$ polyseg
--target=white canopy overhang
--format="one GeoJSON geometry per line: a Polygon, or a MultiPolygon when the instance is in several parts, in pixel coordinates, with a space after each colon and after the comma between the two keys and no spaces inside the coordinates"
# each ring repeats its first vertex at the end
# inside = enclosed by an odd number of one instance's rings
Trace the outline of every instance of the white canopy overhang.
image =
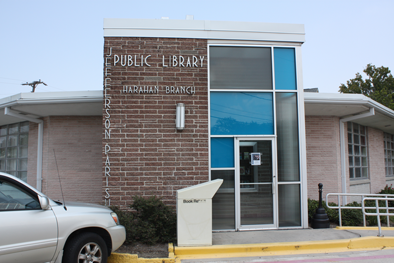
{"type": "Polygon", "coordinates": [[[48,92],[26,93],[22,93],[12,96],[0,99],[0,126],[22,121],[18,118],[13,116],[5,115],[4,110],[6,107],[30,118],[36,118],[50,116],[98,116],[102,115],[103,103],[103,90],[96,90],[94,91],[83,91],[61,92],[48,92]]]}
{"type": "Polygon", "coordinates": [[[342,118],[346,118],[363,113],[369,112],[372,107],[375,111],[375,115],[364,117],[353,120],[353,122],[378,129],[388,133],[394,134],[394,111],[371,99],[370,98],[360,94],[321,93],[305,92],[304,94],[305,110],[305,116],[334,116],[342,118]]]}

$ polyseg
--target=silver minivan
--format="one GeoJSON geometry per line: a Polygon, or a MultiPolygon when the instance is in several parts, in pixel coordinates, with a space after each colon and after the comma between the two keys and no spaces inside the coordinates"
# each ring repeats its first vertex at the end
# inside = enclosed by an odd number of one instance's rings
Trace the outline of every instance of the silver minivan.
{"type": "Polygon", "coordinates": [[[21,180],[11,175],[0,172],[0,262],[35,263],[49,262],[64,263],[77,263],[81,262],[100,263],[105,263],[109,255],[123,244],[126,235],[125,228],[119,224],[117,215],[108,208],[103,206],[73,202],[66,202],[66,206],[60,202],[51,200],[42,193],[21,180]]]}

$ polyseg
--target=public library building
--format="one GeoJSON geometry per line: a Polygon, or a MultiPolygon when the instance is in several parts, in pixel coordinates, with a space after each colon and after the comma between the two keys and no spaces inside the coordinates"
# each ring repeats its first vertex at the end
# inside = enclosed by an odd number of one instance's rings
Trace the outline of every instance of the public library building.
{"type": "Polygon", "coordinates": [[[176,205],[176,190],[219,178],[225,180],[213,199],[213,230],[235,230],[301,228],[308,228],[307,198],[318,199],[317,183],[324,183],[324,193],[339,192],[375,193],[394,180],[394,111],[362,95],[354,94],[326,94],[303,91],[301,49],[305,38],[304,25],[181,20],[104,19],[103,86],[101,91],[20,94],[0,100],[0,107],[5,111],[0,115],[1,145],[0,168],[22,178],[52,198],[59,199],[56,167],[53,161],[55,152],[66,199],[120,206],[126,210],[134,195],[150,196],[155,194],[168,204],[176,205]],[[19,149],[14,156],[11,149],[19,149]]]}

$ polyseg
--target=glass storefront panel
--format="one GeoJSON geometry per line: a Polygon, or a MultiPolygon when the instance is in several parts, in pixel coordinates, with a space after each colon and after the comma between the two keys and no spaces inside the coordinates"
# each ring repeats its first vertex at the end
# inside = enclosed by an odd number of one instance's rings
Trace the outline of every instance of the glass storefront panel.
{"type": "Polygon", "coordinates": [[[27,171],[27,159],[19,159],[18,170],[21,171],[27,171]]]}
{"type": "Polygon", "coordinates": [[[211,138],[211,168],[225,168],[234,167],[234,139],[232,138],[211,138]]]}
{"type": "Polygon", "coordinates": [[[17,158],[17,156],[18,148],[16,147],[10,147],[8,148],[7,149],[7,158],[17,158]]]}
{"type": "Polygon", "coordinates": [[[271,135],[274,133],[273,108],[273,102],[272,93],[255,93],[233,92],[212,92],[210,95],[210,110],[211,114],[210,118],[211,130],[211,135],[263,135],[261,134],[271,135]]]}
{"type": "Polygon", "coordinates": [[[7,138],[5,135],[4,137],[0,137],[0,147],[6,147],[7,145],[7,138]]]}
{"type": "Polygon", "coordinates": [[[286,184],[280,185],[278,187],[279,196],[278,194],[279,208],[279,227],[284,227],[301,226],[301,206],[300,185],[298,184],[286,184]]]}
{"type": "Polygon", "coordinates": [[[220,46],[216,47],[210,47],[210,89],[251,89],[272,90],[272,73],[271,48],[265,47],[229,47],[220,46]]]}
{"type": "Polygon", "coordinates": [[[15,159],[7,159],[6,162],[6,170],[9,171],[16,171],[17,169],[17,160],[15,159]]]}
{"type": "Polygon", "coordinates": [[[17,157],[27,157],[28,155],[28,147],[26,146],[22,146],[24,147],[19,147],[19,156],[17,157]]]}
{"type": "Polygon", "coordinates": [[[17,146],[18,142],[18,137],[19,136],[15,135],[10,136],[12,135],[8,136],[7,145],[7,147],[17,146]]]}
{"type": "Polygon", "coordinates": [[[276,93],[277,124],[278,152],[278,178],[279,182],[290,181],[300,181],[299,164],[299,147],[298,128],[297,105],[297,97],[296,93],[276,93]]]}
{"type": "Polygon", "coordinates": [[[275,89],[280,90],[297,90],[296,81],[296,76],[295,53],[295,48],[274,48],[274,54],[275,76],[275,89]]]}
{"type": "Polygon", "coordinates": [[[257,184],[245,185],[248,187],[241,189],[240,201],[241,213],[241,225],[252,225],[273,224],[273,203],[272,184],[265,185],[257,184]]]}
{"type": "Polygon", "coordinates": [[[0,127],[0,135],[2,136],[7,135],[7,126],[4,126],[0,127]]]}
{"type": "Polygon", "coordinates": [[[243,230],[258,228],[269,228],[301,226],[301,202],[299,141],[296,60],[296,49],[292,47],[246,47],[212,46],[209,48],[210,112],[211,158],[211,180],[222,177],[229,187],[222,186],[214,197],[213,211],[214,223],[213,229],[220,230],[230,229],[243,230]],[[262,163],[251,164],[252,156],[256,156],[262,163]]]}
{"type": "Polygon", "coordinates": [[[26,145],[27,147],[28,143],[28,134],[21,134],[19,138],[19,145],[26,145]]]}
{"type": "Polygon", "coordinates": [[[211,180],[220,179],[224,179],[223,183],[217,192],[214,196],[212,200],[212,230],[222,230],[226,229],[231,230],[235,229],[235,188],[234,190],[235,183],[234,170],[212,170],[211,173],[211,180]]]}
{"type": "Polygon", "coordinates": [[[13,125],[9,125],[8,134],[17,134],[19,130],[19,124],[11,124],[13,125]]]}
{"type": "Polygon", "coordinates": [[[272,145],[271,141],[257,140],[255,141],[240,141],[239,145],[240,169],[240,178],[241,188],[245,188],[250,187],[249,183],[259,183],[272,182],[272,145]],[[261,165],[251,165],[251,153],[261,153],[261,165]]]}

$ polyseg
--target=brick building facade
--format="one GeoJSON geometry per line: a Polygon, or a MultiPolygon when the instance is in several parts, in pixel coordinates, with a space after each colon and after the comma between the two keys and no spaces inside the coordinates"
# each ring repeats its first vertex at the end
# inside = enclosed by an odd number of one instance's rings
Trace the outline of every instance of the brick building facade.
{"type": "Polygon", "coordinates": [[[214,198],[213,228],[217,230],[296,228],[307,227],[307,198],[318,199],[317,183],[323,183],[324,194],[331,192],[354,193],[376,193],[386,185],[394,182],[394,111],[362,95],[356,94],[321,94],[303,91],[301,68],[301,46],[304,41],[303,25],[195,21],[125,20],[109,19],[104,22],[104,90],[83,92],[25,93],[0,100],[0,139],[0,159],[0,169],[23,179],[53,199],[62,199],[59,176],[66,200],[115,205],[127,210],[134,195],[161,197],[166,203],[175,206],[177,190],[218,178],[225,180],[214,198]],[[184,128],[176,126],[177,110],[185,107],[184,128]],[[261,154],[261,166],[252,166],[249,158],[252,152],[261,154]]]}
{"type": "Polygon", "coordinates": [[[175,205],[176,190],[192,185],[208,181],[208,128],[207,57],[207,41],[199,39],[169,39],[121,37],[123,38],[106,37],[104,47],[105,73],[107,81],[103,119],[103,162],[109,164],[103,167],[105,194],[110,195],[109,202],[125,208],[130,204],[133,195],[149,196],[153,195],[160,196],[167,203],[175,205]],[[179,103],[185,103],[185,130],[177,131],[174,125],[176,106],[179,103]],[[109,145],[110,149],[105,153],[105,145],[109,145]]]}
{"type": "MultiPolygon", "coordinates": [[[[55,200],[63,200],[60,187],[60,179],[65,200],[79,201],[93,203],[102,203],[102,198],[99,189],[101,189],[102,180],[100,176],[102,172],[100,157],[101,155],[101,137],[102,125],[100,116],[49,116],[44,118],[43,154],[42,175],[42,191],[55,200]]],[[[27,182],[32,185],[36,185],[37,151],[38,125],[35,123],[30,123],[29,132],[29,154],[27,172],[27,182]]]]}

